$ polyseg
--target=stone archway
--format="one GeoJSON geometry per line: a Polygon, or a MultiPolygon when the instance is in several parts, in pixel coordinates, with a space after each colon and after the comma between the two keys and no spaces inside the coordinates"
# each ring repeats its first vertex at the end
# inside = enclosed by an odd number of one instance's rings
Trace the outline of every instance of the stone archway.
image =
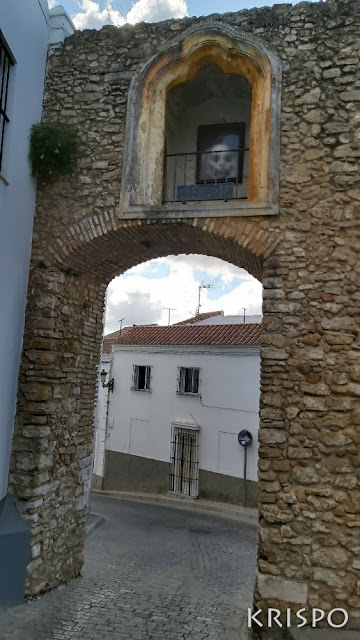
{"type": "MultiPolygon", "coordinates": [[[[32,595],[52,588],[59,583],[79,574],[83,561],[84,527],[92,469],[93,411],[102,329],[104,295],[108,282],[117,274],[144,260],[176,253],[201,253],[218,257],[245,269],[262,281],[264,268],[276,272],[270,264],[276,244],[276,235],[264,230],[260,232],[257,225],[247,222],[242,227],[225,218],[219,224],[210,219],[202,221],[201,229],[194,220],[178,222],[164,220],[150,224],[120,221],[104,233],[94,236],[74,235],[71,227],[65,237],[73,237],[72,245],[60,260],[59,242],[48,247],[42,260],[34,262],[30,279],[25,342],[19,390],[17,430],[14,437],[11,488],[26,515],[32,529],[33,559],[29,566],[28,593],[32,595]],[[53,258],[57,254],[57,264],[53,258]]],[[[87,226],[84,220],[77,229],[87,226]]]]}
{"type": "MultiPolygon", "coordinates": [[[[357,170],[358,94],[353,90],[360,74],[356,45],[359,26],[358,0],[341,3],[328,2],[226,15],[217,21],[219,30],[225,21],[236,29],[262,34],[283,61],[285,70],[282,86],[279,213],[275,215],[228,215],[179,218],[174,214],[170,220],[155,210],[139,219],[119,219],[120,195],[127,101],[130,80],[168,39],[169,24],[181,34],[188,28],[188,20],[74,34],[50,58],[43,118],[64,120],[80,129],[83,151],[75,173],[52,185],[39,186],[23,357],[20,379],[17,428],[14,439],[10,487],[31,525],[33,558],[29,566],[29,594],[37,594],[79,573],[83,559],[84,521],[87,489],[90,483],[93,403],[101,336],[104,292],[109,279],[134,264],[167,253],[205,252],[246,268],[264,283],[264,302],[259,479],[260,515],[259,576],[255,599],[259,607],[334,609],[340,601],[348,610],[353,627],[359,622],[357,539],[359,483],[359,367],[358,363],[359,329],[359,175],[357,170]]],[[[206,25],[205,18],[193,23],[206,25]]]]}

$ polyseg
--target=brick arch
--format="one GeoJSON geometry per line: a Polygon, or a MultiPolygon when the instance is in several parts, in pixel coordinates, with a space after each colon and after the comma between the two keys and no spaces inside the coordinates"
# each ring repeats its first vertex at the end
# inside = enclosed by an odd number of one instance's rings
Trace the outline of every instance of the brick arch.
{"type": "Polygon", "coordinates": [[[114,276],[143,261],[170,254],[191,253],[211,255],[244,268],[261,281],[264,267],[276,250],[278,239],[277,233],[256,219],[215,218],[176,220],[126,221],[105,216],[101,218],[94,216],[72,224],[63,233],[46,245],[35,243],[33,251],[33,265],[30,279],[23,356],[19,384],[17,424],[14,438],[10,480],[11,489],[28,518],[33,532],[33,546],[38,554],[28,567],[28,593],[32,595],[45,591],[79,574],[83,563],[85,518],[92,465],[93,425],[93,410],[103,325],[103,312],[106,287],[114,276]]]}
{"type": "Polygon", "coordinates": [[[48,252],[59,266],[81,273],[90,273],[103,282],[108,282],[114,277],[135,265],[150,259],[172,254],[191,253],[204,254],[220,258],[243,268],[261,282],[263,262],[274,250],[278,242],[276,234],[266,229],[259,228],[258,223],[244,219],[235,223],[231,218],[214,219],[158,220],[145,221],[141,220],[125,221],[108,218],[104,215],[85,219],[69,228],[64,234],[49,245],[48,252]]]}

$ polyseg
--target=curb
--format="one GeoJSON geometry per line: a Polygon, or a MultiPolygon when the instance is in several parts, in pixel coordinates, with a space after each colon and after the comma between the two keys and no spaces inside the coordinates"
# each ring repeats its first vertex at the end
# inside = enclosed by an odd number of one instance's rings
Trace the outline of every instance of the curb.
{"type": "Polygon", "coordinates": [[[196,499],[176,497],[157,494],[151,494],[131,492],[91,490],[93,495],[100,496],[109,497],[127,501],[166,506],[178,509],[189,511],[201,512],[222,517],[253,524],[257,524],[258,518],[258,513],[257,509],[251,508],[245,508],[238,505],[234,505],[223,503],[218,503],[196,499]]]}
{"type": "Polygon", "coordinates": [[[100,514],[96,513],[91,513],[87,516],[86,533],[86,537],[90,535],[92,533],[98,528],[105,522],[105,517],[100,514]]]}

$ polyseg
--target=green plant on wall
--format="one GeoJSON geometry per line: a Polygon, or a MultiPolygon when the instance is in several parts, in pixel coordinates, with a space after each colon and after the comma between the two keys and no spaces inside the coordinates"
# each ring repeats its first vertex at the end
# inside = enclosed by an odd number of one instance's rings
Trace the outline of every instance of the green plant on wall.
{"type": "Polygon", "coordinates": [[[75,131],[61,123],[40,123],[32,125],[30,136],[30,142],[29,157],[33,176],[46,183],[53,182],[60,176],[71,172],[75,167],[78,154],[78,139],[75,131]]]}

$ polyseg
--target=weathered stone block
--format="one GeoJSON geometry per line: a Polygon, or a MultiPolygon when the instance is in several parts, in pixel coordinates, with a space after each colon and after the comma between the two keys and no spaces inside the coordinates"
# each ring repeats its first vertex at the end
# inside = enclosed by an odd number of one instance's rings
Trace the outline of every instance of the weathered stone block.
{"type": "Polygon", "coordinates": [[[280,444],[286,442],[287,437],[283,430],[269,429],[263,429],[259,436],[259,441],[265,444],[280,444]]]}
{"type": "Polygon", "coordinates": [[[258,583],[258,587],[261,597],[265,599],[273,599],[296,604],[306,604],[307,600],[307,594],[308,590],[306,584],[288,580],[278,577],[271,576],[260,573],[258,573],[257,581],[258,583]]]}
{"type": "Polygon", "coordinates": [[[296,481],[302,484],[310,484],[315,483],[319,481],[319,477],[317,473],[314,468],[308,467],[301,467],[293,469],[293,476],[296,481]]]}
{"type": "Polygon", "coordinates": [[[349,554],[343,549],[338,547],[334,548],[328,547],[327,548],[321,549],[313,553],[313,559],[314,563],[319,565],[322,567],[335,568],[346,567],[348,563],[349,558],[349,554]]]}

